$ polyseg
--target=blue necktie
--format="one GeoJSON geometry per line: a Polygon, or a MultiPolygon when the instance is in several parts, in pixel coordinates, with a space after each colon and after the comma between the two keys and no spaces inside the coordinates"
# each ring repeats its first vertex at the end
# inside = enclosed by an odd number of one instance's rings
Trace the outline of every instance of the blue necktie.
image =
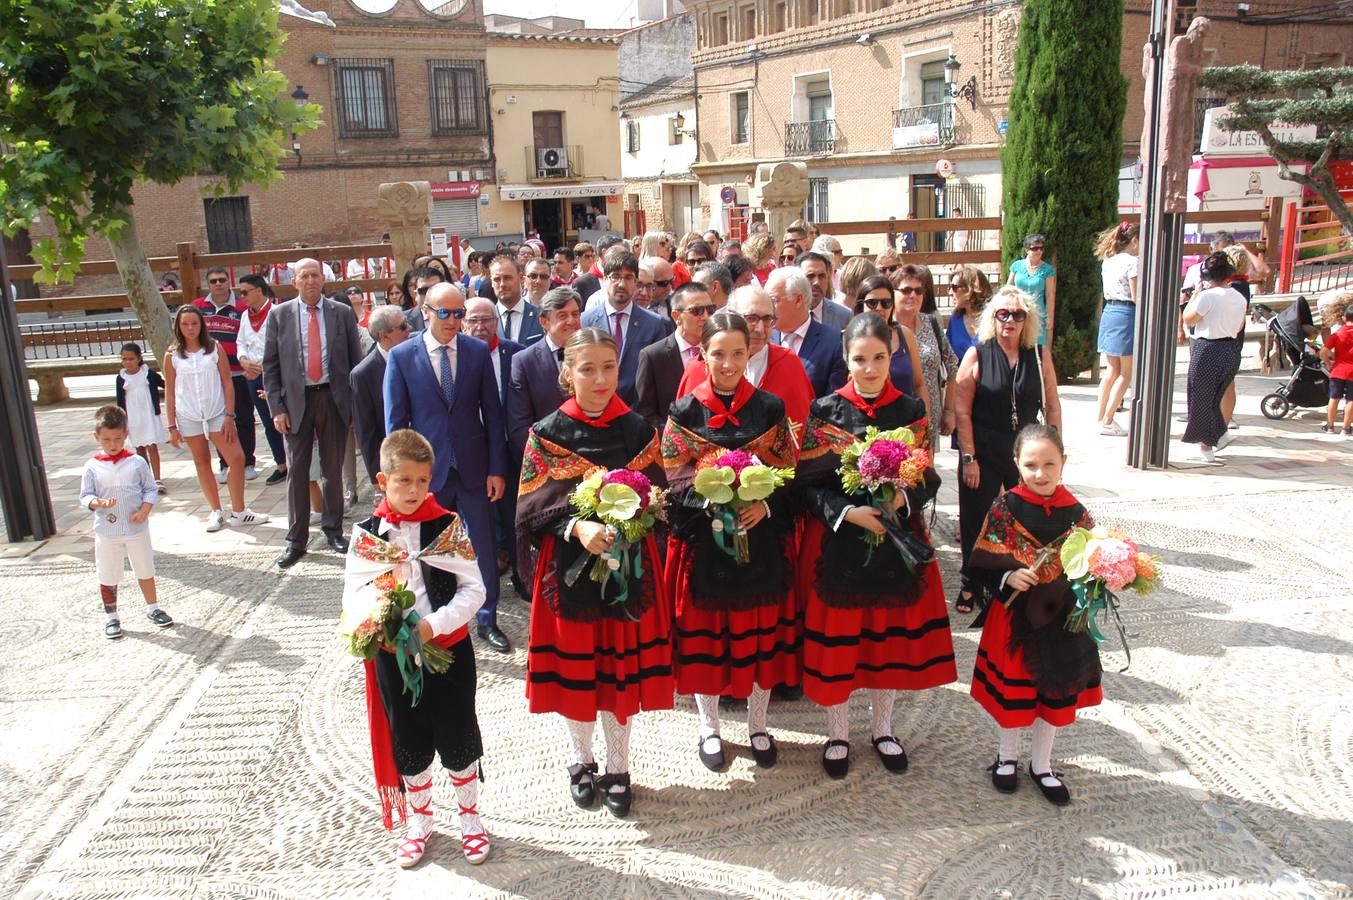
{"type": "Polygon", "coordinates": [[[440,377],[441,389],[448,407],[454,406],[455,398],[455,384],[452,370],[449,344],[441,346],[440,377]]]}

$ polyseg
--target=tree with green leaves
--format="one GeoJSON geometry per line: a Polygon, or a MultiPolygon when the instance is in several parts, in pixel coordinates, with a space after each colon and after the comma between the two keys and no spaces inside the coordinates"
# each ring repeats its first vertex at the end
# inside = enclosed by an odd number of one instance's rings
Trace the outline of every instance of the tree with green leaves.
{"type": "Polygon", "coordinates": [[[1226,98],[1229,115],[1216,119],[1217,126],[1227,132],[1250,131],[1258,134],[1278,166],[1280,178],[1294,182],[1317,194],[1328,206],[1346,235],[1353,236],[1353,213],[1340,193],[1328,164],[1341,151],[1353,147],[1353,67],[1300,70],[1268,71],[1251,64],[1210,68],[1201,73],[1200,85],[1226,98]],[[1317,139],[1308,141],[1286,139],[1277,132],[1278,126],[1317,126],[1317,139]],[[1309,171],[1301,171],[1298,166],[1309,166],[1309,171]]]}
{"type": "Polygon", "coordinates": [[[1020,21],[1006,143],[1002,153],[1003,205],[1002,257],[1004,269],[1023,254],[1023,240],[1027,234],[1040,233],[1046,236],[1048,257],[1057,268],[1057,296],[1053,354],[1059,375],[1068,379],[1091,367],[1095,311],[1102,294],[1100,267],[1093,253],[1094,235],[1117,220],[1118,175],[1123,159],[1122,123],[1125,112],[1127,80],[1122,73],[1121,53],[1124,0],[1025,0],[1020,21]]]}
{"type": "Polygon", "coordinates": [[[310,130],[317,122],[317,111],[297,104],[286,93],[287,79],[272,66],[282,44],[276,0],[0,0],[0,80],[7,90],[0,97],[0,205],[8,234],[30,226],[45,210],[56,235],[36,242],[32,255],[43,267],[38,279],[51,282],[74,277],[88,234],[107,237],[119,272],[153,353],[161,355],[171,340],[171,322],[138,237],[132,211],[132,188],[141,180],[168,185],[208,172],[217,195],[249,183],[266,185],[278,176],[277,161],[288,133],[310,130]]]}

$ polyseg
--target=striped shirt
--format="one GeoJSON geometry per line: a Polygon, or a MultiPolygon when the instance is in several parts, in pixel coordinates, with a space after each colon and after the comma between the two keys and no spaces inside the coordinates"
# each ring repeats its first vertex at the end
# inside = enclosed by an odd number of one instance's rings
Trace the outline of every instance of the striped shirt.
{"type": "Polygon", "coordinates": [[[232,376],[243,375],[243,369],[238,360],[238,351],[237,344],[241,321],[244,311],[231,293],[231,299],[224,307],[217,307],[209,295],[195,300],[193,305],[202,310],[208,333],[222,348],[225,353],[232,376]]]}

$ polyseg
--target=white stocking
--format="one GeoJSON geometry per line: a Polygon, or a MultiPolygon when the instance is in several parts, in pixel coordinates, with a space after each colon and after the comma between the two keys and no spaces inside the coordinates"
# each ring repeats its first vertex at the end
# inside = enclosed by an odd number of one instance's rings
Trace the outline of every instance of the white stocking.
{"type": "Polygon", "coordinates": [[[1049,787],[1061,784],[1060,780],[1048,774],[1052,772],[1051,759],[1052,748],[1057,727],[1042,719],[1036,719],[1031,729],[1032,734],[1031,766],[1034,773],[1049,787]]]}
{"type": "MultiPolygon", "coordinates": [[[[846,741],[849,737],[848,701],[839,704],[825,707],[827,718],[827,735],[829,741],[841,740],[846,741]]],[[[834,760],[846,758],[848,754],[848,748],[839,746],[832,746],[825,751],[824,758],[834,760]]]]}
{"type": "Polygon", "coordinates": [[[719,736],[720,730],[719,695],[696,694],[695,699],[700,719],[700,736],[702,741],[711,736],[719,736]]]}
{"type": "Polygon", "coordinates": [[[997,725],[998,741],[998,760],[1004,761],[1008,764],[998,766],[996,773],[1004,776],[1012,775],[1016,770],[1019,751],[1020,728],[1004,728],[997,725]]]}
{"type": "Polygon", "coordinates": [[[479,771],[479,763],[475,762],[463,770],[450,772],[450,776],[459,808],[459,818],[462,835],[484,834],[484,829],[477,806],[479,771]]]}
{"type": "MultiPolygon", "coordinates": [[[[606,770],[608,775],[629,773],[629,742],[632,723],[632,717],[622,726],[613,713],[601,712],[601,720],[606,742],[606,753],[607,757],[606,770]]],[[[624,785],[612,784],[610,790],[615,793],[622,793],[625,789],[624,785]]]]}
{"type": "MultiPolygon", "coordinates": [[[[875,740],[886,737],[895,738],[893,727],[893,712],[897,694],[897,690],[871,689],[869,692],[872,710],[871,721],[872,736],[875,740]]],[[[894,739],[878,744],[879,752],[889,756],[902,754],[903,750],[899,742],[894,739]]]]}
{"type": "Polygon", "coordinates": [[[434,818],[431,805],[432,797],[432,788],[435,765],[430,765],[425,771],[413,776],[404,776],[405,797],[409,810],[407,825],[407,838],[424,838],[432,832],[434,818]]]}
{"type": "MultiPolygon", "coordinates": [[[[768,708],[770,697],[770,691],[755,684],[748,700],[748,727],[749,735],[767,732],[768,708]]],[[[764,737],[752,738],[753,748],[764,751],[769,749],[770,743],[768,739],[764,737]]]]}
{"type": "Polygon", "coordinates": [[[591,765],[594,761],[593,750],[592,746],[595,721],[580,721],[564,718],[566,723],[572,748],[571,764],[591,765]]]}

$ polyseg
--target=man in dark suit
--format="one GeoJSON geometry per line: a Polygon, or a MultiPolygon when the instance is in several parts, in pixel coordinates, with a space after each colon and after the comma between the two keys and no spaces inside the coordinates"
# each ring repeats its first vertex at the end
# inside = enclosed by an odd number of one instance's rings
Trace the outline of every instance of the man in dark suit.
{"type": "Polygon", "coordinates": [[[628,404],[633,405],[637,399],[635,388],[639,355],[644,348],[663,339],[667,335],[662,320],[655,314],[633,303],[639,272],[639,261],[631,254],[609,254],[605,259],[604,268],[606,300],[597,307],[584,312],[581,319],[582,327],[596,328],[614,336],[620,350],[620,365],[618,395],[628,404]]]}
{"type": "MultiPolygon", "coordinates": [[[[501,338],[526,346],[533,344],[543,335],[543,329],[539,321],[539,308],[522,297],[522,270],[516,256],[501,254],[494,257],[490,265],[490,281],[497,299],[496,310],[499,320],[498,333],[501,338]]],[[[548,284],[548,265],[544,282],[548,284]]]]}
{"type": "Polygon", "coordinates": [[[774,301],[777,329],[772,335],[773,342],[794,352],[802,363],[812,385],[816,397],[823,397],[843,386],[847,377],[840,332],[813,319],[810,313],[811,287],[803,273],[797,267],[781,267],[771,272],[765,288],[774,301]]]}
{"type": "Polygon", "coordinates": [[[842,332],[853,315],[851,310],[833,299],[834,290],[833,285],[834,259],[822,253],[811,251],[797,257],[796,264],[808,279],[812,293],[810,301],[810,313],[816,321],[842,332]]]}
{"type": "Polygon", "coordinates": [[[405,311],[405,318],[412,332],[421,332],[425,324],[425,319],[422,308],[422,299],[431,287],[444,281],[440,270],[430,267],[419,267],[411,270],[407,279],[411,295],[408,299],[414,304],[405,311]]]}
{"type": "Polygon", "coordinates": [[[535,344],[513,357],[510,385],[507,397],[507,415],[510,453],[519,461],[522,457],[529,428],[561,407],[566,398],[559,383],[559,372],[565,343],[580,327],[581,297],[570,287],[558,287],[549,291],[542,300],[540,316],[546,335],[535,344]]]}
{"type": "Polygon", "coordinates": [[[295,264],[293,281],[299,296],[274,308],[268,322],[263,363],[264,386],[276,429],[286,436],[288,461],[288,547],[277,561],[280,568],[292,567],[307,551],[310,510],[309,474],[311,454],[318,451],[323,479],[322,527],[330,547],[345,555],[348,546],[343,534],[343,492],[342,469],[352,409],[349,375],[362,358],[355,317],[351,307],[323,296],[324,273],[319,261],[305,257],[295,264]]]}
{"type": "Polygon", "coordinates": [[[664,339],[643,349],[639,357],[636,381],[637,401],[633,409],[660,430],[665,424],[669,407],[677,395],[677,391],[687,364],[700,357],[700,338],[704,327],[715,307],[706,287],[696,282],[689,282],[680,287],[670,298],[676,331],[664,339]]]}
{"type": "Polygon", "coordinates": [[[391,349],[404,341],[411,333],[402,309],[395,305],[378,306],[371,314],[368,321],[368,330],[376,344],[367,355],[350,373],[349,381],[353,397],[353,425],[357,442],[372,485],[376,485],[376,474],[380,469],[379,448],[386,434],[385,427],[383,385],[387,357],[391,349]]]}
{"type": "Polygon", "coordinates": [[[504,496],[507,466],[504,424],[499,389],[491,367],[487,344],[459,333],[465,313],[465,299],[459,285],[438,284],[422,297],[427,324],[422,335],[395,348],[389,355],[384,384],[386,434],[402,428],[412,428],[427,438],[437,452],[429,489],[443,506],[458,512],[465,524],[485,583],[486,601],[477,614],[479,637],[496,651],[507,652],[511,646],[497,625],[496,613],[499,594],[493,503],[504,496]]]}
{"type": "Polygon", "coordinates": [[[594,265],[595,271],[590,271],[583,274],[571,285],[581,296],[580,309],[584,309],[589,298],[603,287],[603,276],[600,271],[606,254],[610,249],[623,243],[623,238],[612,234],[601,236],[596,243],[596,253],[597,261],[594,265]]]}

